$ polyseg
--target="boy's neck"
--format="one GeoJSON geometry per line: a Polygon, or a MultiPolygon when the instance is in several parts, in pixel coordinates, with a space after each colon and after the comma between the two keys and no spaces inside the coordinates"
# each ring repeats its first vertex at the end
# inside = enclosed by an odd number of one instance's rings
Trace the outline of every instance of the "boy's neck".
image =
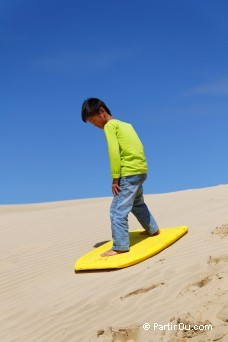
{"type": "Polygon", "coordinates": [[[107,113],[106,120],[107,122],[111,120],[115,120],[115,118],[108,114],[107,113]]]}

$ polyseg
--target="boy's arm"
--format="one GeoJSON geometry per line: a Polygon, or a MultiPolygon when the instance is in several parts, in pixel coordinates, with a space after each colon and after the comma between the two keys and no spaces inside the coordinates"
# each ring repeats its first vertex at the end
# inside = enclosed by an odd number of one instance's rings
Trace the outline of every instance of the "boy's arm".
{"type": "Polygon", "coordinates": [[[105,135],[107,140],[108,148],[110,163],[111,175],[113,179],[118,179],[120,176],[120,165],[121,167],[120,159],[120,155],[119,146],[116,134],[116,129],[114,126],[110,125],[107,127],[106,125],[104,129],[105,135]]]}
{"type": "Polygon", "coordinates": [[[114,196],[118,194],[121,189],[119,186],[120,168],[120,154],[118,141],[116,135],[116,129],[115,127],[110,125],[109,127],[105,126],[104,130],[108,145],[108,149],[110,162],[111,174],[113,179],[112,184],[112,191],[114,196]]]}

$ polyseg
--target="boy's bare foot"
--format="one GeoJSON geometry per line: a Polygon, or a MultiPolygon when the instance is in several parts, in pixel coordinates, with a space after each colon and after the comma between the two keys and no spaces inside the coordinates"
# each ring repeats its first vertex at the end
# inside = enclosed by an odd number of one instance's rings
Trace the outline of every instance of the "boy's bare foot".
{"type": "Polygon", "coordinates": [[[145,230],[146,231],[140,232],[140,235],[144,235],[155,236],[159,234],[160,234],[160,233],[159,229],[156,233],[152,234],[151,234],[145,230]]]}
{"type": "Polygon", "coordinates": [[[101,254],[102,257],[111,256],[112,256],[119,254],[129,252],[128,250],[126,251],[116,251],[111,249],[101,254]]]}

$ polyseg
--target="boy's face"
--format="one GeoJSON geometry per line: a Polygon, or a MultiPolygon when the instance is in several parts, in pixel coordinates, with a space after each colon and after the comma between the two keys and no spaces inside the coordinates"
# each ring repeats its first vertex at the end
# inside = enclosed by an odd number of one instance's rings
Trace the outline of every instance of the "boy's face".
{"type": "Polygon", "coordinates": [[[87,121],[97,127],[101,129],[104,129],[104,126],[107,122],[106,116],[104,111],[103,113],[102,109],[98,114],[95,114],[89,117],[88,117],[87,121]]]}

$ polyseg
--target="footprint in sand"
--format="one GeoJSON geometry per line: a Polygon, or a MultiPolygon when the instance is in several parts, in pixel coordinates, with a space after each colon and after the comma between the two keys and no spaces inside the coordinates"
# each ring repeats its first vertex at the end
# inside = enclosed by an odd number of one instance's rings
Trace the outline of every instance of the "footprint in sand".
{"type": "Polygon", "coordinates": [[[175,330],[171,332],[169,337],[169,341],[188,341],[192,338],[197,341],[207,341],[207,335],[209,331],[210,333],[213,329],[212,323],[208,320],[203,321],[199,318],[195,317],[195,314],[193,317],[189,312],[178,318],[174,321],[172,318],[172,323],[177,325],[181,328],[175,330]],[[199,334],[202,338],[198,339],[197,338],[199,334]],[[200,326],[200,329],[195,328],[200,326]]]}
{"type": "Polygon", "coordinates": [[[208,260],[208,264],[211,265],[216,265],[223,262],[228,262],[228,255],[221,255],[223,256],[215,257],[210,256],[208,260]]]}
{"type": "Polygon", "coordinates": [[[211,274],[198,281],[195,283],[188,285],[186,289],[187,291],[191,291],[194,292],[201,288],[202,288],[207,285],[207,284],[213,280],[218,280],[223,279],[222,273],[220,272],[221,273],[217,273],[211,274]]]}
{"type": "Polygon", "coordinates": [[[97,332],[97,340],[100,341],[108,341],[129,342],[136,342],[137,340],[138,335],[140,326],[135,325],[135,326],[126,327],[120,328],[109,327],[104,329],[99,329],[97,332]]]}
{"type": "Polygon", "coordinates": [[[218,235],[222,238],[224,238],[228,236],[228,223],[226,224],[222,224],[222,225],[215,228],[212,232],[212,234],[218,235]]]}
{"type": "Polygon", "coordinates": [[[210,276],[208,276],[204,277],[204,278],[200,280],[195,283],[188,285],[186,289],[188,291],[194,292],[198,290],[198,289],[203,287],[205,286],[212,280],[210,276]]]}
{"type": "Polygon", "coordinates": [[[125,295],[112,300],[112,302],[116,302],[120,300],[124,300],[132,296],[143,294],[148,292],[154,289],[163,285],[165,285],[166,284],[162,282],[157,284],[152,284],[146,287],[140,288],[128,293],[125,295]]]}
{"type": "Polygon", "coordinates": [[[161,282],[163,283],[155,284],[151,284],[150,286],[146,287],[140,288],[125,295],[120,297],[121,300],[128,298],[132,296],[141,294],[146,293],[162,285],[165,285],[165,283],[161,282]]]}

